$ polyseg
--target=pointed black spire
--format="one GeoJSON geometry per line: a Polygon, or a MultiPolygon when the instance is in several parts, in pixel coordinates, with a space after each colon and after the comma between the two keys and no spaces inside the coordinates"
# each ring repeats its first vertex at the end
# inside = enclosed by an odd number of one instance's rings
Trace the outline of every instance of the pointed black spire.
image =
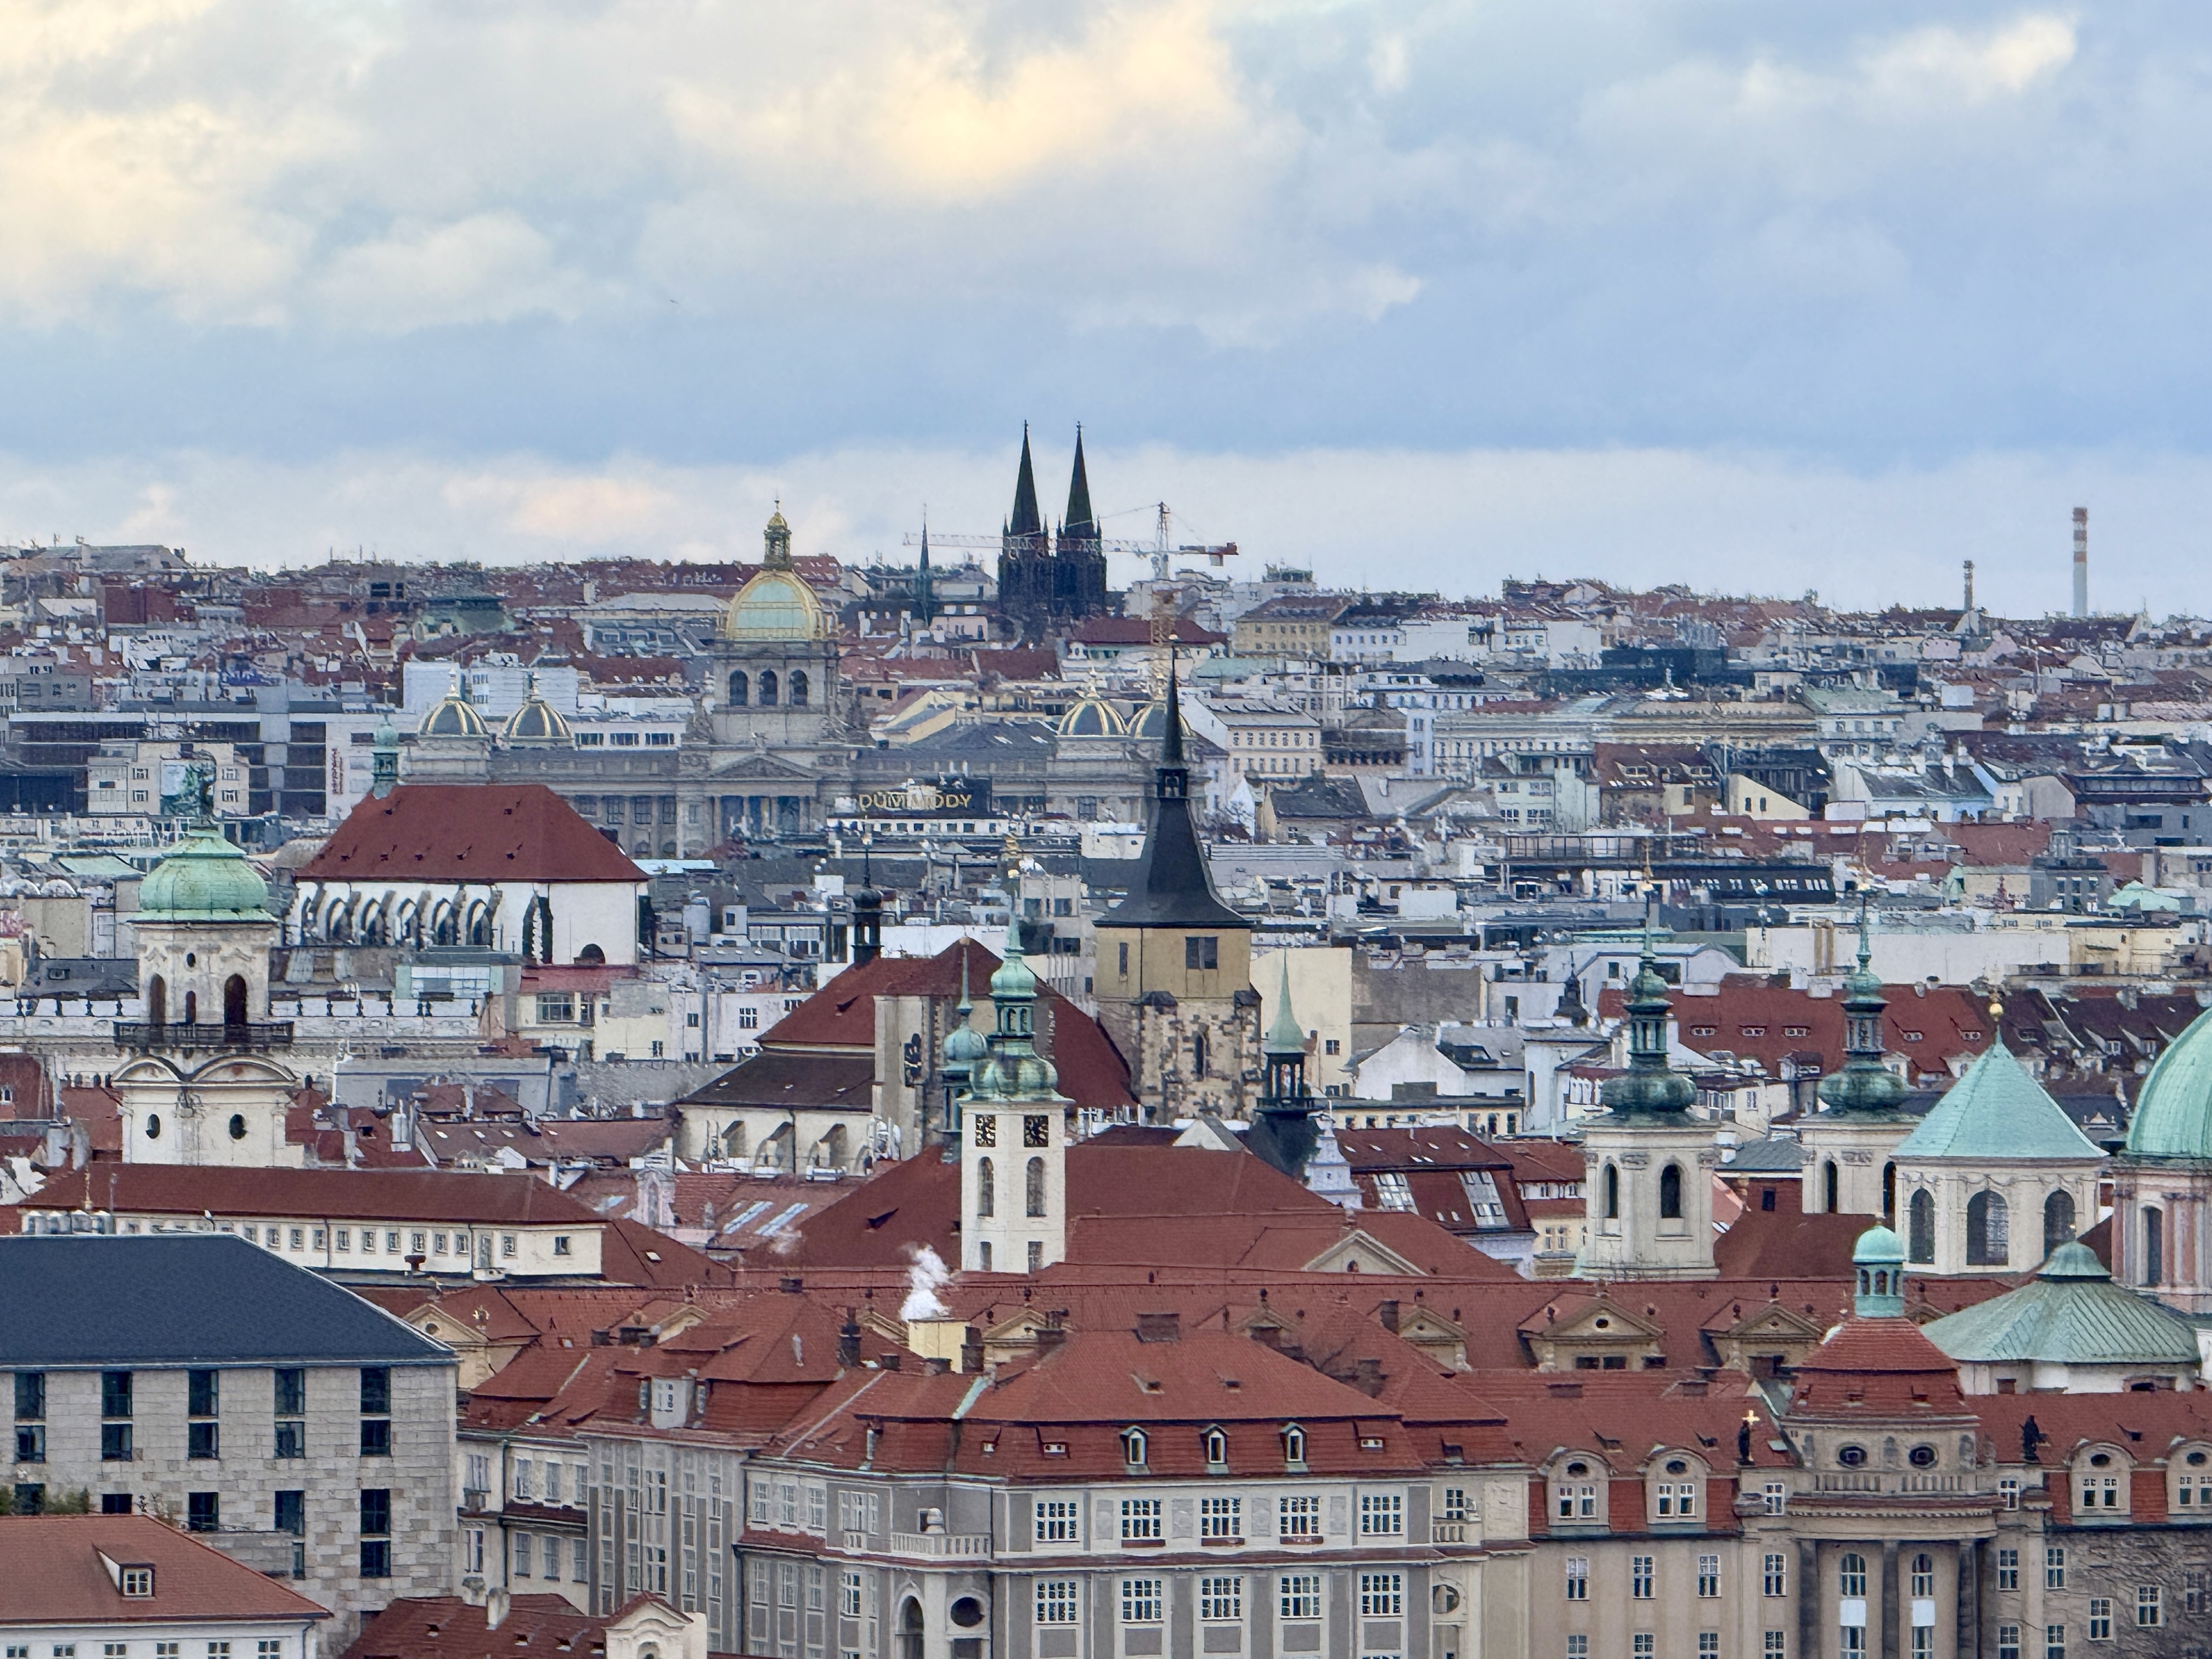
{"type": "Polygon", "coordinates": [[[1097,924],[1103,927],[1249,928],[1250,921],[1220,902],[1213,891],[1206,863],[1190,814],[1189,789],[1177,690],[1171,658],[1160,760],[1157,771],[1152,822],[1127,896],[1097,924]]]}
{"type": "Polygon", "coordinates": [[[1038,507],[1028,425],[1025,422],[1013,508],[1006,533],[1012,538],[1036,538],[1044,535],[1044,524],[1038,507]]]}
{"type": "Polygon", "coordinates": [[[1094,540],[1097,538],[1098,530],[1091,504],[1083,443],[1082,428],[1079,422],[1067,507],[1064,520],[1065,532],[1075,536],[1078,539],[1094,540]]]}

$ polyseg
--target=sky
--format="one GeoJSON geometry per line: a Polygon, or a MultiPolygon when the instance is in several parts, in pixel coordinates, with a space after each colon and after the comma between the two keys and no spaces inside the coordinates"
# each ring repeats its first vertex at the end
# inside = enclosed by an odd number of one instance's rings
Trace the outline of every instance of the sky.
{"type": "Polygon", "coordinates": [[[840,0],[809,7],[669,0],[0,0],[0,539],[164,540],[204,562],[299,565],[355,548],[415,560],[750,556],[779,498],[802,550],[899,558],[926,511],[939,539],[998,529],[1026,420],[1055,511],[1079,420],[1109,534],[1146,539],[1164,499],[1179,542],[1237,542],[1243,569],[1297,562],[1336,584],[1491,593],[1504,575],[1577,574],[1862,603],[1954,603],[1968,557],[1984,604],[2029,614],[2067,603],[2072,507],[2088,506],[2098,608],[2211,613],[2212,356],[2202,295],[2212,250],[2212,9],[2159,0],[2090,9],[1927,1],[1819,8],[1758,0],[840,0]]]}

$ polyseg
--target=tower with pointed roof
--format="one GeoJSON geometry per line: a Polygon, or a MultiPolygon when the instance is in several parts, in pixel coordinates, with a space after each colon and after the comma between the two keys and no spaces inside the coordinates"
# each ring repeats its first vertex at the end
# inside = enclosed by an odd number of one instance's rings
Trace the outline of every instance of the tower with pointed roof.
{"type": "Polygon", "coordinates": [[[1011,629],[1027,642],[1036,642],[1053,623],[1075,621],[1102,612],[1107,605],[1106,564],[1100,528],[1091,505],[1079,426],[1066,514],[1060,526],[1057,545],[1040,508],[1028,425],[1025,422],[1012,507],[1003,525],[998,582],[999,609],[1011,629]]]}
{"type": "Polygon", "coordinates": [[[1103,611],[1106,603],[1106,562],[1103,546],[1103,533],[1091,503],[1081,427],[1079,422],[1066,514],[1060,530],[1054,556],[1054,615],[1059,619],[1077,620],[1103,611]]]}
{"type": "Polygon", "coordinates": [[[2212,1314],[2212,1012],[2199,1015],[2159,1056],[2136,1097],[2124,1146],[2112,1161],[2113,1209],[2110,1252],[2115,1282],[2142,1290],[2190,1314],[2212,1314]]]}
{"type": "Polygon", "coordinates": [[[961,1103],[961,1266],[970,1272],[1035,1273],[1064,1258],[1066,1252],[1066,1162],[1071,1103],[1058,1092],[1056,1070],[1035,1047],[1036,974],[1027,965],[1017,921],[1010,922],[1002,963],[989,981],[995,1022],[961,1103]]]}
{"type": "Polygon", "coordinates": [[[1648,919],[1639,969],[1627,988],[1628,1068],[1601,1088],[1602,1111],[1583,1119],[1587,1235],[1576,1271],[1585,1276],[1609,1279],[1693,1279],[1715,1277],[1712,1187],[1719,1155],[1711,1127],[1692,1115],[1694,1084],[1668,1064],[1668,1030],[1672,1010],[1665,980],[1659,974],[1648,919]]]}
{"type": "Polygon", "coordinates": [[[1244,1117],[1255,1099],[1245,1078],[1257,1060],[1259,997],[1250,986],[1250,922],[1216,896],[1192,813],[1178,691],[1171,672],[1147,836],[1124,897],[1097,923],[1094,988],[1100,1018],[1131,1063],[1136,1091],[1149,1115],[1162,1123],[1209,1109],[1224,1117],[1244,1117]]]}
{"type": "Polygon", "coordinates": [[[1313,1117],[1314,1103],[1305,1079],[1306,1035],[1291,1008],[1288,951],[1279,952],[1279,979],[1275,1014],[1261,1039],[1262,1077],[1261,1091],[1245,1139],[1246,1148],[1292,1179],[1303,1180],[1319,1139],[1313,1117]]]}
{"type": "Polygon", "coordinates": [[[1870,917],[1863,904],[1856,968],[1843,981],[1843,1006],[1846,1018],[1845,1064],[1840,1071],[1821,1081],[1817,1093],[1822,1108],[1802,1124],[1798,1133],[1802,1150],[1802,1208],[1808,1213],[1846,1213],[1879,1217],[1895,1225],[1895,1173],[1892,1155],[1914,1126],[1900,1109],[1907,1091],[1903,1079],[1886,1066],[1881,984],[1871,969],[1870,917]]]}
{"type": "Polygon", "coordinates": [[[2009,1050],[2003,1040],[2001,1008],[1992,1006],[1993,1041],[1894,1149],[1898,1204],[1909,1261],[1916,1267],[1942,1275],[2016,1273],[2031,1270],[2096,1220],[2099,1183],[2108,1161],[2009,1050]]]}

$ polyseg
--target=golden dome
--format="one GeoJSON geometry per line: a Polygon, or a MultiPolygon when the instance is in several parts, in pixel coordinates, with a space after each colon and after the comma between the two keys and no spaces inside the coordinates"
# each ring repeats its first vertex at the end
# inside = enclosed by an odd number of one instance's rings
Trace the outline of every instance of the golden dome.
{"type": "Polygon", "coordinates": [[[820,640],[829,632],[825,611],[802,578],[787,570],[768,569],[750,579],[732,599],[724,613],[723,636],[732,641],[772,642],[820,640]]]}

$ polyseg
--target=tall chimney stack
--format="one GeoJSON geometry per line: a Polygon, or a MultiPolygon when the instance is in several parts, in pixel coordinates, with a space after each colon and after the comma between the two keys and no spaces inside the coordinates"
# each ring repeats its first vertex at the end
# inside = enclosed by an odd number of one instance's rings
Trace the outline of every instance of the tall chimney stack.
{"type": "Polygon", "coordinates": [[[2074,538],[2072,615],[2077,619],[2088,617],[2087,513],[2087,507],[2078,507],[2073,510],[2074,538]]]}
{"type": "Polygon", "coordinates": [[[1974,575],[1974,562],[1970,559],[1964,561],[1964,611],[1972,613],[1975,607],[1973,579],[1974,575]]]}

